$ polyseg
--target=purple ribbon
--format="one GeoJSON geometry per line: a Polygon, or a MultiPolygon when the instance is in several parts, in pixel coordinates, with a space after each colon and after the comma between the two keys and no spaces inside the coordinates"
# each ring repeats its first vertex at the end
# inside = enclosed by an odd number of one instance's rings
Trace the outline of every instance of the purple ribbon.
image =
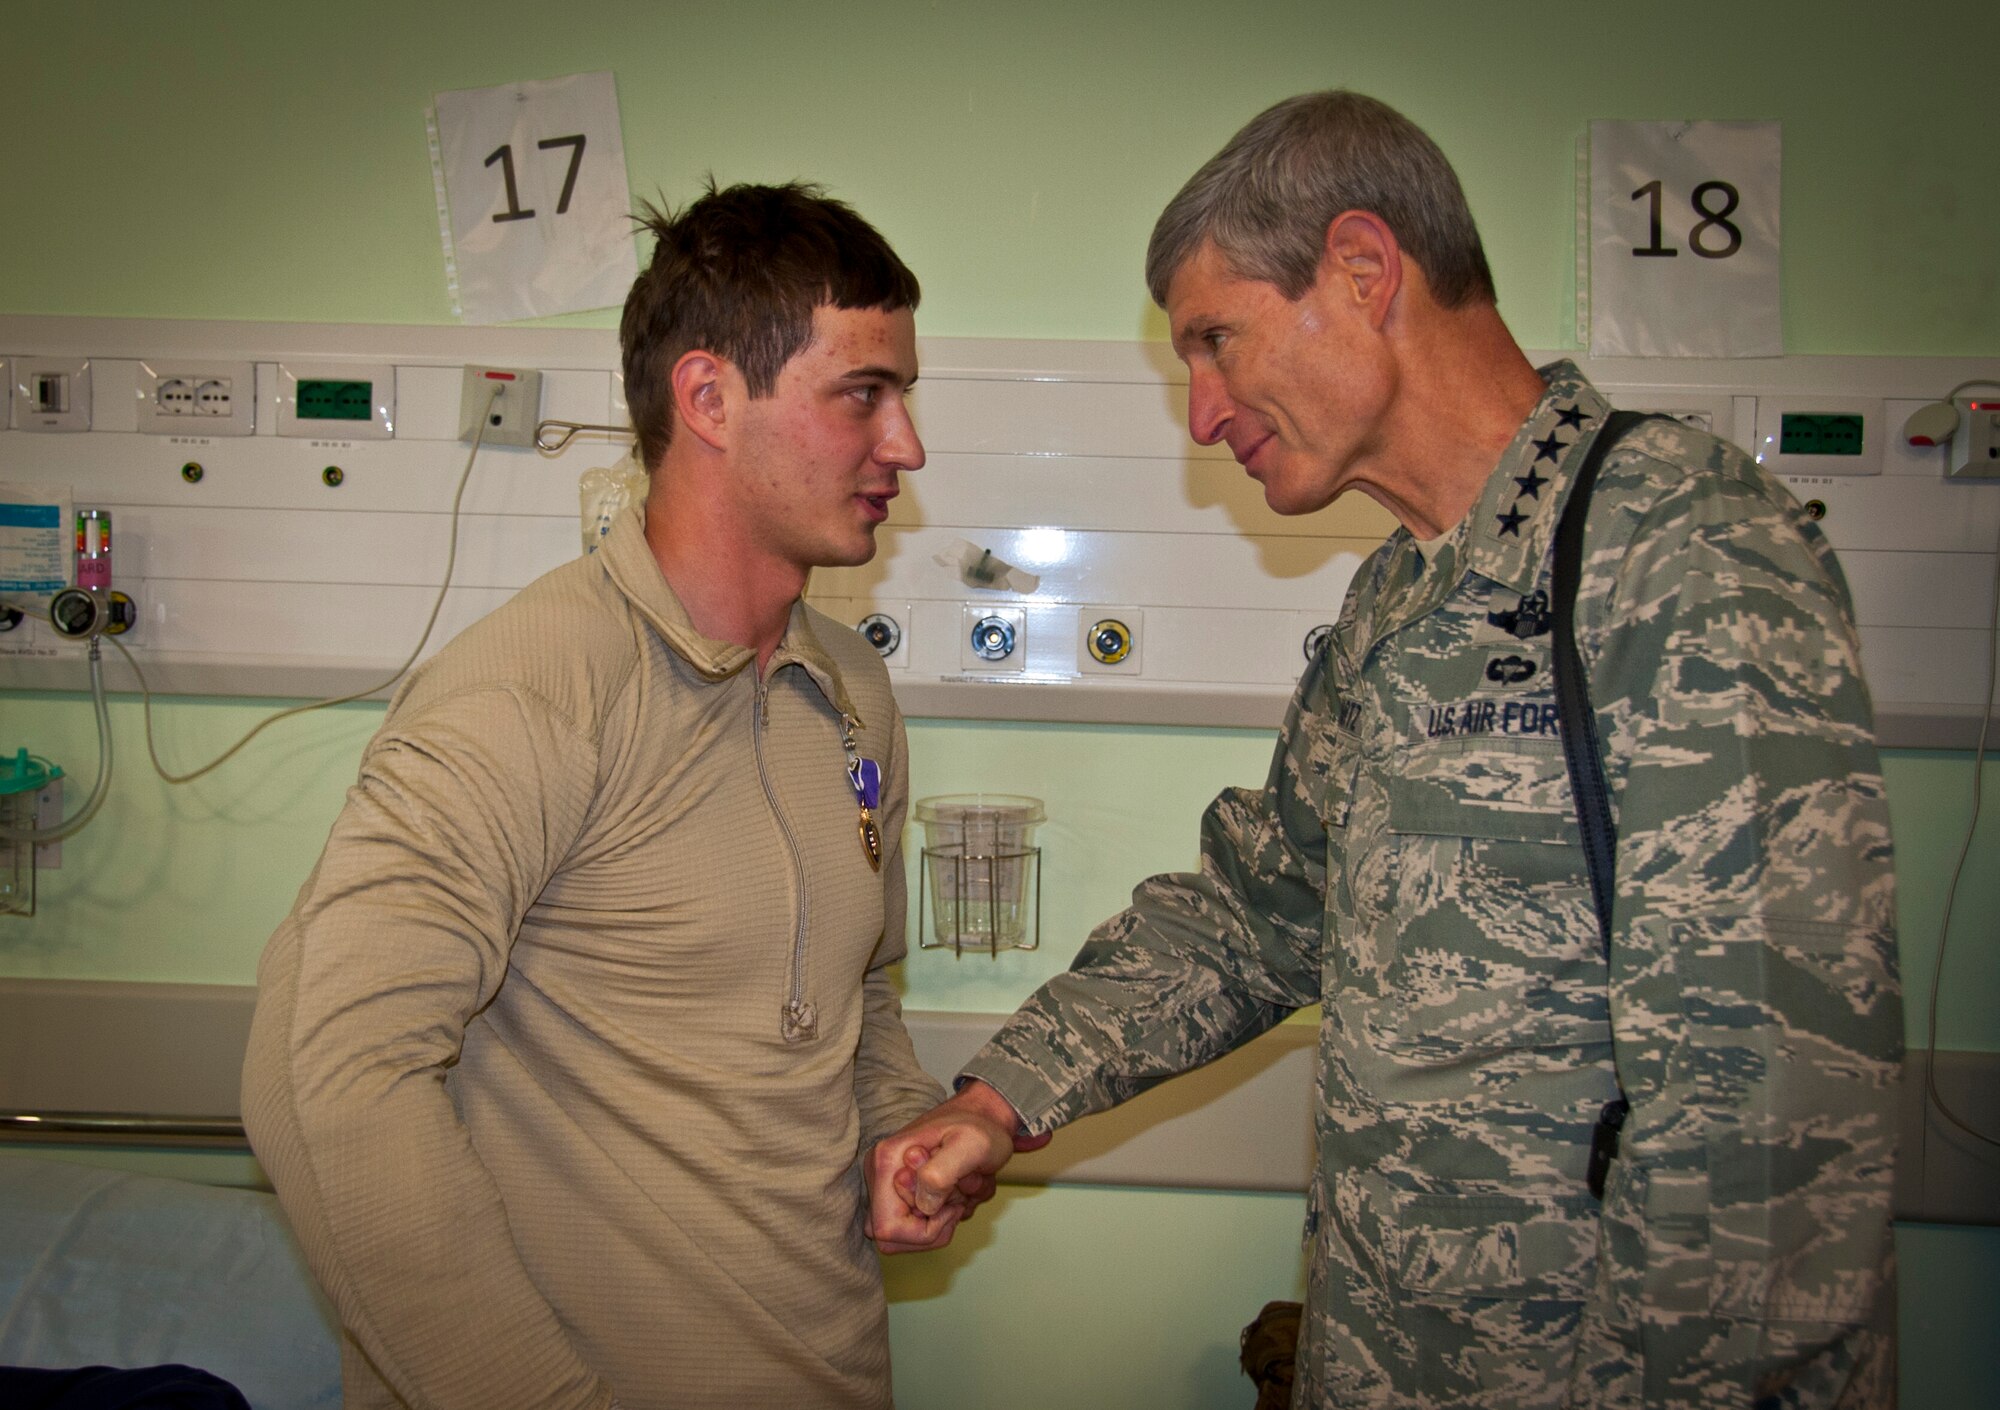
{"type": "Polygon", "coordinates": [[[861,805],[872,810],[880,807],[881,783],[881,770],[878,762],[868,758],[858,758],[850,764],[849,772],[851,783],[861,805]]]}

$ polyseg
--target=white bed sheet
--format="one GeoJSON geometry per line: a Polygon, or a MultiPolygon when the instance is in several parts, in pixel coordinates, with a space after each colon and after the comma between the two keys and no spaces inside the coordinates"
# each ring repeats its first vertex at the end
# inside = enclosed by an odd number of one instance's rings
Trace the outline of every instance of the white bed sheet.
{"type": "Polygon", "coordinates": [[[62,1368],[92,1365],[131,1367],[178,1363],[209,1371],[236,1385],[257,1410],[337,1410],[341,1400],[337,1319],[312,1278],[274,1196],[85,1166],[0,1150],[0,1365],[62,1368]]]}

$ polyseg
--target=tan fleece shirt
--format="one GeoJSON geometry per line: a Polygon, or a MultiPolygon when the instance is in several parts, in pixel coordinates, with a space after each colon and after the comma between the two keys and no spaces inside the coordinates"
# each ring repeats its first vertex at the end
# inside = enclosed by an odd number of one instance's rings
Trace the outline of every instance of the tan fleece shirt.
{"type": "Polygon", "coordinates": [[[454,641],[411,679],[391,706],[317,867],[266,950],[245,1076],[244,1113],[255,1147],[347,1329],[347,1403],[506,1407],[872,1406],[890,1401],[885,1307],[875,1252],[863,1235],[862,1152],[942,1096],[917,1065],[885,967],[903,955],[906,741],[879,658],[857,635],[800,604],[762,683],[749,650],[700,638],[664,582],[634,510],[591,555],[552,572],[454,641]],[[844,714],[859,752],[882,767],[882,869],[869,868],[841,741],[844,714]]]}

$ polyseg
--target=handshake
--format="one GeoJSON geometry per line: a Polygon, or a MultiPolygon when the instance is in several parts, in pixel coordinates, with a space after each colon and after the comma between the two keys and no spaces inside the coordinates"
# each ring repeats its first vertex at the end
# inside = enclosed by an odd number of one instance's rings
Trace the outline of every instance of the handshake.
{"type": "Polygon", "coordinates": [[[1020,1136],[1018,1113],[994,1088],[974,1078],[945,1102],[874,1146],[863,1163],[868,1193],[866,1232],[884,1254],[934,1250],[948,1245],[958,1225],[995,1193],[997,1174],[1014,1153],[1040,1149],[1052,1136],[1020,1136]]]}

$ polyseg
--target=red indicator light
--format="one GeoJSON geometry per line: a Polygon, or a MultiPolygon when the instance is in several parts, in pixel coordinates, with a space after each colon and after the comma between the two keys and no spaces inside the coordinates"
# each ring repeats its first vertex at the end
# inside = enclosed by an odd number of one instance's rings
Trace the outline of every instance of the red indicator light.
{"type": "Polygon", "coordinates": [[[484,373],[485,379],[511,382],[517,379],[515,373],[489,370],[484,373]]]}

